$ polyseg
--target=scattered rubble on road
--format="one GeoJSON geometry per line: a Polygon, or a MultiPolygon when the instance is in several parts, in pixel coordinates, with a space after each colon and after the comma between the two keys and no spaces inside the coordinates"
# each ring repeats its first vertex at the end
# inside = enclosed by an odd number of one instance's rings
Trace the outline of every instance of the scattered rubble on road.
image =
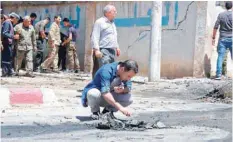
{"type": "Polygon", "coordinates": [[[171,128],[166,126],[163,123],[158,120],[153,123],[146,122],[142,121],[134,120],[136,119],[128,120],[124,120],[118,119],[111,115],[111,113],[106,113],[101,116],[99,121],[97,124],[96,128],[99,129],[108,129],[119,130],[136,131],[143,131],[149,129],[160,129],[171,128]]]}
{"type": "Polygon", "coordinates": [[[201,100],[208,101],[214,103],[216,102],[229,103],[227,104],[232,103],[232,83],[230,82],[228,82],[220,86],[215,88],[211,91],[209,91],[204,97],[198,98],[201,100]]]}

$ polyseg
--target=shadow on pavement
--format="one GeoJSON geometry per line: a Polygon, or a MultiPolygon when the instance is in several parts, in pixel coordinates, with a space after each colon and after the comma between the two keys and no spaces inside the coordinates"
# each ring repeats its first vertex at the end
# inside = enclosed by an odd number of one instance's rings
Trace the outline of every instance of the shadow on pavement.
{"type": "Polygon", "coordinates": [[[81,122],[88,121],[93,121],[91,117],[89,116],[76,116],[76,119],[80,120],[81,122]]]}
{"type": "Polygon", "coordinates": [[[44,124],[34,123],[34,125],[11,125],[1,126],[1,138],[9,138],[26,137],[24,138],[30,137],[34,137],[40,135],[55,134],[59,135],[59,133],[67,133],[77,131],[82,131],[86,130],[95,129],[95,128],[90,126],[90,125],[85,124],[81,124],[69,122],[65,123],[63,123],[58,125],[54,125],[44,124]]]}

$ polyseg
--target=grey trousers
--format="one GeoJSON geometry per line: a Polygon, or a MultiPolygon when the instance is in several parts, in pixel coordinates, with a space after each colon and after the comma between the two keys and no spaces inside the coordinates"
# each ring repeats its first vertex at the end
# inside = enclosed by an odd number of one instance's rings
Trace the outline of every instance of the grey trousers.
{"type": "Polygon", "coordinates": [[[92,74],[92,78],[94,78],[94,76],[98,69],[102,66],[106,64],[107,64],[115,62],[116,52],[114,48],[113,49],[109,48],[101,48],[100,51],[103,55],[103,57],[101,58],[96,58],[95,54],[93,52],[93,62],[94,64],[92,74]]]}
{"type": "MultiPolygon", "coordinates": [[[[106,107],[106,109],[110,111],[117,112],[118,110],[114,107],[107,103],[101,94],[101,93],[98,89],[94,88],[95,89],[90,89],[87,93],[87,100],[89,107],[90,105],[91,111],[92,112],[96,112],[100,111],[100,107],[106,107]]],[[[119,94],[112,92],[111,92],[116,102],[120,103],[123,107],[125,107],[129,106],[133,102],[131,98],[131,94],[119,94]]]]}

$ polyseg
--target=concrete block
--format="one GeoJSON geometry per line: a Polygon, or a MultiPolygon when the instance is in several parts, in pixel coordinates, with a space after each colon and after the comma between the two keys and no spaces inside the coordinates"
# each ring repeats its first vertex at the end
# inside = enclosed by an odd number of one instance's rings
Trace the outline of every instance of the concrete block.
{"type": "Polygon", "coordinates": [[[30,105],[47,104],[51,104],[56,102],[57,100],[54,92],[52,89],[44,88],[2,88],[1,86],[0,91],[1,97],[0,104],[0,108],[3,108],[8,107],[14,105],[22,105],[20,104],[26,105],[30,105]]]}
{"type": "Polygon", "coordinates": [[[217,50],[216,48],[213,48],[211,56],[211,70],[210,75],[211,77],[216,76],[216,72],[217,60],[218,55],[217,50]]]}
{"type": "Polygon", "coordinates": [[[228,77],[232,78],[233,76],[233,61],[232,61],[230,52],[228,52],[227,59],[227,77],[228,77]]]}

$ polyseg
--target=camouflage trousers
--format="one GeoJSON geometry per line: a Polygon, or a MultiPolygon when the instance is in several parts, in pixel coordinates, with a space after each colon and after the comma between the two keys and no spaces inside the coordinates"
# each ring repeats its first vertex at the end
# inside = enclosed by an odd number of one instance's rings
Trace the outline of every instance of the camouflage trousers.
{"type": "Polygon", "coordinates": [[[70,70],[75,70],[80,69],[79,61],[78,56],[76,52],[76,49],[75,44],[76,43],[72,42],[71,43],[67,45],[66,50],[67,58],[66,56],[67,62],[67,66],[66,68],[70,70]]]}
{"type": "Polygon", "coordinates": [[[32,49],[30,50],[17,50],[16,59],[16,65],[15,63],[16,67],[16,71],[17,75],[19,72],[20,67],[21,69],[22,62],[26,57],[26,64],[25,62],[26,70],[27,74],[32,74],[33,72],[33,51],[32,49]]]}
{"type": "Polygon", "coordinates": [[[42,69],[50,69],[52,66],[54,70],[58,70],[58,64],[57,66],[58,60],[58,54],[59,46],[57,45],[51,46],[53,45],[49,45],[48,55],[46,59],[41,65],[42,69]]]}

